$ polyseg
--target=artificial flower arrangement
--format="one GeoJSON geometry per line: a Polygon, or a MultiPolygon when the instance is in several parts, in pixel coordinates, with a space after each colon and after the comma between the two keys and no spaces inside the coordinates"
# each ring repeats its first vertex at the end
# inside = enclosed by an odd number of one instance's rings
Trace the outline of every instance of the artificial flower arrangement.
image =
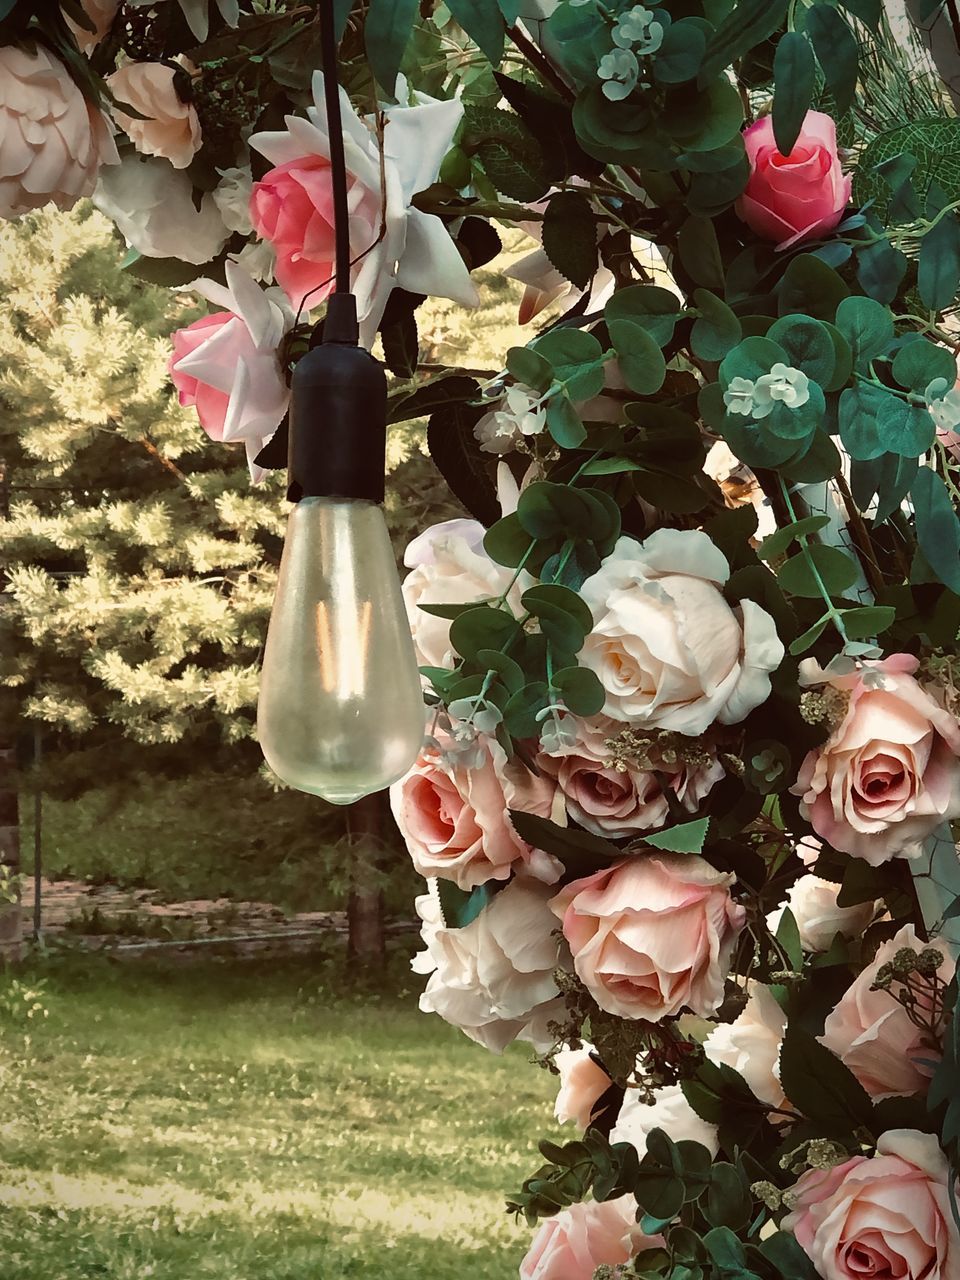
{"type": "MultiPolygon", "coordinates": [[[[430,453],[471,516],[426,530],[407,548],[405,593],[424,678],[427,736],[419,762],[392,790],[393,814],[422,876],[422,1003],[493,1052],[522,1039],[559,1078],[556,1118],[578,1130],[567,1144],[541,1143],[543,1161],[509,1203],[538,1229],[519,1273],[527,1280],[612,1277],[959,1280],[960,1036],[955,969],[960,880],[952,822],[960,816],[957,292],[960,269],[959,127],[944,89],[878,0],[447,1],[446,5],[339,4],[354,281],[367,345],[378,335],[392,376],[392,420],[427,416],[430,453]],[[416,308],[428,293],[476,304],[470,271],[498,252],[497,222],[524,227],[539,245],[509,270],[525,284],[521,320],[557,314],[486,383],[456,367],[418,369],[416,308]]],[[[282,461],[289,374],[332,286],[333,233],[315,3],[66,0],[60,8],[18,0],[0,7],[0,213],[8,217],[91,194],[129,242],[129,270],[194,290],[216,309],[174,337],[170,376],[211,439],[244,444],[254,477],[282,461]]],[[[918,22],[950,21],[943,3],[917,0],[918,22]]]]}

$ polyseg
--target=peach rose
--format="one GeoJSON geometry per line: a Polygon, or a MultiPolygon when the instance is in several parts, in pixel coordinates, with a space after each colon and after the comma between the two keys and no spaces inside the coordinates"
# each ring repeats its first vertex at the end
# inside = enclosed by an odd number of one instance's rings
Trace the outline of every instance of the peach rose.
{"type": "Polygon", "coordinates": [[[517,1038],[531,1043],[538,1052],[546,1052],[555,1042],[549,1024],[563,1014],[563,1005],[553,973],[564,960],[565,949],[551,926],[553,921],[547,900],[551,891],[541,884],[518,878],[497,894],[480,915],[464,928],[446,928],[435,892],[418,897],[415,904],[422,923],[421,935],[426,947],[410,964],[414,972],[430,975],[418,1005],[423,1013],[434,1013],[492,1052],[500,1053],[517,1038]]]}
{"type": "Polygon", "coordinates": [[[919,852],[919,843],[945,821],[960,815],[960,725],[913,677],[919,661],[900,653],[879,662],[867,662],[849,674],[829,675],[810,660],[801,664],[801,684],[822,687],[828,697],[847,702],[842,719],[823,746],[807,754],[792,792],[801,797],[800,811],[818,834],[836,849],[864,859],[872,866],[919,852]]]}
{"type": "Polygon", "coordinates": [[[555,1117],[561,1123],[574,1122],[582,1131],[588,1128],[596,1104],[611,1086],[612,1082],[606,1071],[596,1062],[592,1045],[584,1045],[579,1049],[562,1048],[555,1056],[554,1061],[560,1076],[560,1086],[554,1108],[555,1117]]]}
{"type": "Polygon", "coordinates": [[[133,117],[118,108],[114,108],[114,118],[141,154],[168,159],[175,169],[185,169],[192,161],[201,144],[201,131],[196,109],[180,96],[181,85],[197,70],[184,58],[180,72],[172,66],[155,62],[129,62],[105,79],[115,99],[136,109],[145,119],[133,117]]]}
{"type": "Polygon", "coordinates": [[[703,1045],[707,1058],[714,1063],[727,1065],[740,1073],[756,1097],[768,1106],[781,1108],[788,1106],[780,1080],[779,1059],[787,1017],[768,987],[755,982],[750,985],[748,1002],[734,1022],[718,1025],[706,1038],[703,1045]]]}
{"type": "Polygon", "coordinates": [[[654,1091],[653,1101],[647,1104],[636,1089],[627,1089],[616,1123],[610,1133],[610,1143],[627,1142],[634,1146],[641,1158],[645,1155],[648,1135],[654,1128],[661,1128],[675,1143],[684,1140],[694,1141],[707,1148],[713,1157],[717,1155],[719,1147],[717,1126],[702,1119],[688,1103],[679,1084],[665,1085],[654,1091]]]}
{"type": "Polygon", "coordinates": [[[612,1201],[575,1203],[541,1224],[520,1267],[520,1280],[591,1280],[597,1268],[603,1264],[614,1266],[626,1262],[643,1250],[664,1245],[662,1236],[645,1236],[636,1220],[636,1200],[631,1194],[612,1201]]]}
{"type": "Polygon", "coordinates": [[[777,249],[784,249],[801,241],[822,236],[834,229],[841,221],[851,193],[852,177],[843,175],[838,154],[835,123],[829,115],[808,110],[796,143],[787,158],[781,154],[775,142],[772,117],[766,115],[745,130],[743,136],[750,167],[750,174],[746,188],[736,205],[737,214],[760,237],[777,242],[777,249]]]}
{"type": "Polygon", "coordinates": [[[723,768],[716,759],[696,768],[658,756],[648,761],[651,767],[643,768],[629,760],[612,761],[612,749],[605,744],[623,730],[622,724],[604,717],[577,723],[577,743],[549,753],[541,752],[537,759],[538,766],[557,780],[566,800],[569,813],[579,823],[593,833],[613,838],[622,838],[665,825],[669,818],[669,807],[655,770],[663,774],[685,809],[692,814],[723,773],[723,768]]]}
{"type": "Polygon", "coordinates": [[[31,51],[13,45],[0,47],[0,217],[11,219],[52,202],[62,209],[71,209],[79,198],[93,194],[100,166],[119,162],[108,118],[85,99],[65,67],[42,45],[36,44],[31,51]]]}
{"type": "Polygon", "coordinates": [[[948,1181],[951,1176],[947,1161],[934,1136],[914,1130],[901,1129],[884,1132],[877,1144],[877,1154],[872,1157],[856,1156],[829,1170],[811,1170],[803,1175],[792,1190],[796,1208],[783,1221],[783,1228],[792,1232],[824,1280],[960,1280],[960,1241],[950,1210],[948,1181]]]}
{"type": "Polygon", "coordinates": [[[797,924],[801,945],[808,952],[827,952],[838,933],[847,938],[859,937],[866,930],[876,913],[877,904],[871,901],[841,908],[837,903],[840,885],[809,874],[800,877],[789,889],[786,901],[766,917],[768,929],[775,935],[779,927],[784,910],[789,907],[797,924]]]}
{"type": "Polygon", "coordinates": [[[80,0],[81,7],[94,25],[93,31],[84,28],[67,15],[66,20],[82,53],[89,55],[109,31],[119,7],[119,0],[80,0]]]}
{"type": "Polygon", "coordinates": [[[425,612],[419,606],[423,604],[457,604],[496,598],[510,587],[506,602],[517,616],[521,616],[520,596],[535,581],[523,571],[511,588],[514,571],[496,564],[483,549],[484,527],[475,520],[455,519],[432,526],[410,542],[404,554],[404,563],[411,570],[401,585],[419,665],[452,668],[456,659],[449,642],[450,621],[425,612]]]}
{"type": "Polygon", "coordinates": [[[496,739],[478,738],[484,762],[476,768],[455,762],[435,747],[426,747],[410,771],[389,789],[392,812],[418,872],[426,877],[437,876],[454,881],[461,889],[470,889],[489,880],[506,880],[519,869],[548,884],[557,880],[563,868],[557,859],[523,842],[510,823],[508,809],[516,809],[546,817],[554,816],[555,785],[548,779],[535,777],[518,760],[509,761],[496,739]]]}
{"type": "Polygon", "coordinates": [[[702,531],[661,529],[640,543],[627,536],[621,537],[599,571],[584,582],[580,594],[591,609],[595,625],[580,654],[580,663],[594,670],[606,692],[605,714],[620,721],[698,736],[717,720],[725,724],[739,723],[770,695],[770,673],[778,667],[785,652],[770,614],[747,598],[735,608],[726,602],[721,589],[730,576],[729,562],[702,531]]]}
{"type": "Polygon", "coordinates": [[[575,971],[602,1009],[619,1016],[657,1021],[687,1008],[703,1016],[713,1012],[722,1001],[725,978],[736,939],[746,920],[746,910],[734,903],[728,890],[735,876],[718,872],[698,856],[654,854],[632,857],[585,878],[568,883],[551,903],[573,952],[575,971]]]}
{"type": "Polygon", "coordinates": [[[955,965],[947,945],[934,938],[928,945],[918,938],[913,925],[904,925],[894,938],[881,945],[872,963],[861,972],[826,1019],[820,1041],[846,1064],[871,1096],[878,1099],[926,1092],[931,1072],[923,1060],[937,1061],[940,1056],[939,1050],[915,1023],[890,991],[871,991],[878,969],[892,959],[900,948],[910,948],[918,951],[929,945],[942,952],[944,959],[937,974],[946,985],[953,977],[955,965]]]}

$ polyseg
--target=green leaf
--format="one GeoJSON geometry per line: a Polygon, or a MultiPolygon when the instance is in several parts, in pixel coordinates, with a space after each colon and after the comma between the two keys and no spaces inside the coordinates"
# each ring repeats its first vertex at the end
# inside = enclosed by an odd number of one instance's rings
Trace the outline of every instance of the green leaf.
{"type": "Polygon", "coordinates": [[[645,1213],[661,1221],[672,1221],[677,1215],[684,1204],[684,1185],[682,1180],[671,1174],[655,1168],[645,1169],[642,1164],[633,1189],[638,1203],[645,1213]]]}
{"type": "Polygon", "coordinates": [[[812,254],[804,253],[792,258],[777,288],[779,314],[803,313],[822,320],[833,321],[840,303],[849,295],[849,289],[837,272],[812,254]]]}
{"type": "Polygon", "coordinates": [[[705,1197],[700,1202],[706,1220],[715,1227],[725,1227],[738,1232],[750,1224],[752,1216],[753,1201],[745,1178],[735,1165],[720,1161],[713,1164],[705,1197]]]}
{"type": "Polygon", "coordinates": [[[570,615],[585,635],[592,629],[593,621],[591,610],[578,594],[569,588],[554,584],[540,584],[522,593],[521,603],[526,610],[538,618],[542,610],[554,611],[559,610],[570,615]]]}
{"type": "Polygon", "coordinates": [[[722,290],[724,282],[724,266],[713,221],[705,217],[691,216],[682,225],[678,234],[678,254],[681,265],[695,283],[712,290],[722,290]]]}
{"type": "Polygon", "coordinates": [[[745,1267],[746,1259],[743,1246],[728,1226],[715,1226],[703,1236],[703,1242],[710,1256],[721,1272],[743,1273],[745,1267]]]}
{"type": "Polygon", "coordinates": [[[653,65],[654,79],[663,84],[677,84],[693,79],[699,71],[707,47],[707,36],[704,23],[694,18],[682,18],[667,27],[653,65]]]}
{"type": "Polygon", "coordinates": [[[541,149],[534,137],[515,113],[477,103],[469,103],[465,110],[460,142],[461,149],[468,155],[476,154],[487,176],[501,194],[511,199],[526,201],[537,200],[548,190],[550,183],[541,149]]]}
{"type": "Polygon", "coordinates": [[[842,611],[844,627],[849,640],[871,640],[877,637],[895,621],[896,609],[890,606],[867,606],[842,611]]]}
{"type": "Polygon", "coordinates": [[[519,664],[505,654],[497,650],[482,649],[477,651],[476,661],[486,667],[488,671],[495,671],[504,687],[512,694],[517,692],[525,685],[525,675],[519,664]]]}
{"type": "Polygon", "coordinates": [[[784,1231],[778,1231],[758,1243],[760,1250],[777,1271],[782,1280],[818,1280],[818,1272],[802,1247],[791,1233],[784,1231]]]}
{"type": "Polygon", "coordinates": [[[635,285],[616,291],[606,305],[604,313],[608,325],[615,320],[630,320],[644,328],[659,346],[664,347],[671,341],[680,309],[680,303],[675,294],[658,286],[646,285],[635,285]]]}
{"type": "Polygon", "coordinates": [[[824,614],[818,621],[790,643],[788,650],[791,656],[798,656],[807,650],[819,637],[830,623],[831,619],[829,614],[824,614]]]}
{"type": "Polygon", "coordinates": [[[537,716],[550,703],[547,685],[540,680],[526,685],[508,698],[503,708],[503,725],[512,736],[519,739],[534,738],[539,734],[540,725],[537,716]]]}
{"type": "Polygon", "coordinates": [[[545,392],[553,380],[553,367],[545,357],[530,347],[510,347],[507,353],[506,360],[507,370],[515,380],[541,393],[545,392]]]}
{"type": "Polygon", "coordinates": [[[808,316],[792,314],[780,317],[768,330],[767,339],[779,343],[786,353],[788,365],[799,369],[823,388],[832,381],[836,365],[836,350],[834,342],[826,325],[808,316]]]}
{"type": "Polygon", "coordinates": [[[573,828],[564,828],[537,815],[510,809],[509,814],[511,822],[518,835],[529,844],[559,859],[568,875],[573,878],[580,878],[612,864],[623,856],[617,846],[588,832],[573,828]]]}
{"type": "Polygon", "coordinates": [[[725,357],[720,368],[720,385],[725,389],[734,377],[742,377],[754,381],[758,378],[769,373],[774,363],[787,363],[785,350],[779,345],[764,337],[751,336],[744,339],[725,357]]]}
{"type": "Polygon", "coordinates": [[[782,24],[788,8],[788,0],[740,0],[720,23],[708,43],[700,74],[700,82],[705,83],[722,72],[751,49],[771,36],[782,24]]]}
{"type": "Polygon", "coordinates": [[[931,467],[920,467],[910,491],[914,506],[917,537],[920,549],[938,580],[960,595],[960,527],[948,490],[939,475],[931,467]]]}
{"type": "Polygon", "coordinates": [[[568,394],[572,400],[586,400],[600,393],[604,385],[603,362],[603,352],[600,343],[591,333],[569,327],[560,327],[535,340],[533,349],[552,364],[557,379],[564,383],[568,394]]]}
{"type": "Polygon", "coordinates": [[[878,29],[883,11],[882,0],[840,0],[841,6],[869,27],[875,31],[878,29]]]}
{"type": "Polygon", "coordinates": [[[892,366],[893,376],[900,385],[908,390],[923,394],[930,383],[940,378],[946,379],[948,386],[952,387],[957,379],[957,367],[955,357],[951,351],[922,338],[905,343],[895,355],[892,366]]]}
{"type": "Polygon", "coordinates": [[[776,939],[782,947],[786,954],[791,966],[797,973],[803,969],[803,952],[799,930],[796,919],[791,909],[788,905],[783,910],[776,934],[776,939]]]}
{"type": "Polygon", "coordinates": [[[549,199],[542,225],[542,247],[551,263],[562,275],[579,289],[585,289],[597,271],[599,260],[597,244],[597,224],[590,204],[586,197],[577,191],[567,190],[558,192],[549,199]]]}
{"type": "Polygon", "coordinates": [[[742,331],[739,319],[728,305],[706,289],[699,288],[694,291],[693,301],[700,314],[692,327],[691,343],[694,354],[703,360],[721,361],[741,339],[742,331]]]}
{"type": "Polygon", "coordinates": [[[565,705],[574,715],[587,717],[599,714],[602,710],[606,699],[605,691],[596,673],[586,667],[568,667],[554,673],[551,686],[561,694],[565,705]]]}
{"type": "Polygon", "coordinates": [[[655,834],[644,834],[643,841],[646,845],[667,852],[698,854],[702,852],[709,824],[709,818],[702,818],[670,828],[655,834]]]}
{"type": "Polygon", "coordinates": [[[858,574],[856,565],[849,555],[839,548],[820,544],[814,544],[784,563],[777,572],[777,579],[785,593],[808,598],[821,598],[821,591],[814,568],[827,592],[832,596],[840,595],[856,581],[858,574]]]}
{"type": "Polygon", "coordinates": [[[935,437],[935,425],[930,414],[926,408],[910,403],[896,395],[887,395],[878,401],[877,424],[880,438],[885,450],[906,457],[918,457],[930,447],[935,437]]]}
{"type": "Polygon", "coordinates": [[[454,649],[465,658],[474,658],[479,650],[488,648],[501,649],[520,634],[520,629],[515,619],[506,611],[481,605],[460,614],[450,625],[450,642],[454,649]]]}
{"type": "Polygon", "coordinates": [[[497,0],[446,0],[447,7],[455,19],[486,56],[494,66],[498,66],[503,55],[504,39],[504,19],[497,0]]]}
{"type": "Polygon", "coordinates": [[[505,886],[505,882],[489,881],[477,886],[470,892],[461,889],[451,881],[443,878],[439,878],[435,881],[445,926],[451,929],[465,928],[477,918],[483,910],[493,899],[498,891],[505,886]]]}
{"type": "Polygon", "coordinates": [[[923,237],[920,250],[917,281],[921,299],[926,307],[935,311],[941,311],[953,306],[956,300],[960,278],[960,223],[954,213],[948,213],[923,237]]]}
{"type": "Polygon", "coordinates": [[[892,303],[896,297],[908,269],[908,260],[905,254],[885,240],[880,240],[857,250],[857,275],[861,286],[871,298],[881,303],[892,303]]]}
{"type": "Polygon", "coordinates": [[[887,446],[881,438],[879,423],[884,404],[892,395],[881,387],[868,383],[858,383],[842,392],[839,403],[839,432],[841,441],[852,459],[864,461],[876,458],[887,451],[887,446]]]}
{"type": "Polygon", "coordinates": [[[798,537],[817,532],[830,524],[830,517],[826,515],[816,515],[803,518],[779,529],[765,538],[761,543],[757,553],[762,560],[769,562],[776,559],[785,552],[793,541],[798,537]]]}
{"type": "Polygon", "coordinates": [[[775,83],[772,118],[777,147],[782,155],[788,156],[796,143],[805,117],[811,105],[816,81],[815,61],[809,41],[799,32],[788,32],[781,37],[776,49],[773,66],[775,83]]]}
{"type": "Polygon", "coordinates": [[[871,360],[885,352],[894,338],[893,318],[888,308],[872,299],[852,295],[840,302],[836,314],[836,326],[850,345],[855,367],[864,370],[871,360]]]}
{"type": "Polygon", "coordinates": [[[726,145],[739,135],[744,119],[743,103],[735,86],[724,77],[708,82],[706,87],[698,92],[690,84],[669,92],[660,120],[661,126],[678,145],[688,152],[712,152],[726,145]]]}
{"type": "Polygon", "coordinates": [[[511,568],[517,568],[531,547],[531,535],[523,528],[516,511],[494,523],[486,532],[483,542],[485,551],[495,563],[511,568]]]}
{"type": "Polygon", "coordinates": [[[548,481],[539,481],[527,486],[520,495],[516,514],[520,523],[527,533],[538,539],[546,539],[558,536],[603,541],[608,537],[613,527],[613,511],[617,516],[616,524],[619,528],[619,511],[614,501],[612,513],[604,500],[606,495],[548,481]]]}
{"type": "Polygon", "coordinates": [[[859,56],[859,44],[848,24],[838,12],[824,4],[819,4],[807,11],[806,28],[823,71],[828,87],[840,114],[844,114],[852,107],[856,90],[859,56]]]}
{"type": "Polygon", "coordinates": [[[561,448],[576,449],[586,438],[587,432],[579,415],[566,394],[561,394],[553,397],[548,404],[546,416],[546,425],[551,436],[561,448]]]}
{"type": "Polygon", "coordinates": [[[833,1133],[848,1133],[858,1126],[869,1126],[872,1118],[873,1104],[863,1087],[845,1064],[792,1019],[787,1025],[780,1056],[780,1078],[785,1094],[803,1116],[833,1133]]]}
{"type": "Polygon", "coordinates": [[[398,70],[419,9],[418,0],[370,0],[364,25],[364,35],[367,58],[377,80],[389,94],[393,94],[398,70]]]}
{"type": "Polygon", "coordinates": [[[643,326],[630,320],[610,320],[607,325],[611,340],[617,352],[619,369],[630,389],[642,395],[651,395],[658,391],[663,384],[666,373],[666,363],[660,347],[643,326]]]}

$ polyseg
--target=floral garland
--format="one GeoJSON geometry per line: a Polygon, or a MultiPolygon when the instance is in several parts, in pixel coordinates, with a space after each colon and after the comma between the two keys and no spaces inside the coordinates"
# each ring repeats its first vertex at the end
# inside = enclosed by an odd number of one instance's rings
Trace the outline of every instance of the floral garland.
{"type": "MultiPolygon", "coordinates": [[[[951,823],[960,817],[958,432],[959,122],[876,0],[668,0],[653,9],[620,0],[492,0],[404,6],[339,4],[354,281],[367,345],[378,335],[392,376],[392,420],[428,416],[431,454],[472,517],[429,528],[407,548],[404,592],[424,677],[428,732],[422,756],[390,798],[424,892],[421,1002],[493,1052],[524,1039],[560,1080],[555,1116],[579,1131],[570,1143],[541,1142],[543,1162],[509,1203],[538,1230],[519,1273],[528,1280],[612,1277],[959,1280],[960,1030],[955,970],[958,863],[951,823]],[[471,272],[499,251],[494,221],[523,226],[540,244],[509,271],[524,283],[523,323],[560,301],[560,314],[482,384],[471,370],[418,366],[417,306],[428,293],[475,305],[471,272]],[[897,91],[927,106],[908,118],[897,91]]],[[[195,290],[217,309],[174,337],[170,376],[212,440],[244,443],[254,477],[281,461],[290,372],[332,286],[333,233],[316,4],[79,0],[0,4],[0,215],[92,197],[127,239],[131,272],[195,290]]]]}

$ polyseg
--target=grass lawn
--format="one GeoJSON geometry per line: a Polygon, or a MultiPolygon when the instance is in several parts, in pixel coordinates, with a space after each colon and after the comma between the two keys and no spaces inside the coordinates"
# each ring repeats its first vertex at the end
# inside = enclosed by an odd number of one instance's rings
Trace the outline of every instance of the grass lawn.
{"type": "Polygon", "coordinates": [[[549,1129],[553,1082],[517,1048],[497,1059],[433,1017],[418,1014],[412,981],[402,977],[390,996],[336,995],[337,962],[255,963],[203,961],[122,965],[99,958],[65,956],[0,978],[0,1280],[201,1280],[455,1280],[505,1280],[515,1277],[529,1234],[502,1211],[503,1199],[537,1165],[536,1138],[549,1129]]]}

